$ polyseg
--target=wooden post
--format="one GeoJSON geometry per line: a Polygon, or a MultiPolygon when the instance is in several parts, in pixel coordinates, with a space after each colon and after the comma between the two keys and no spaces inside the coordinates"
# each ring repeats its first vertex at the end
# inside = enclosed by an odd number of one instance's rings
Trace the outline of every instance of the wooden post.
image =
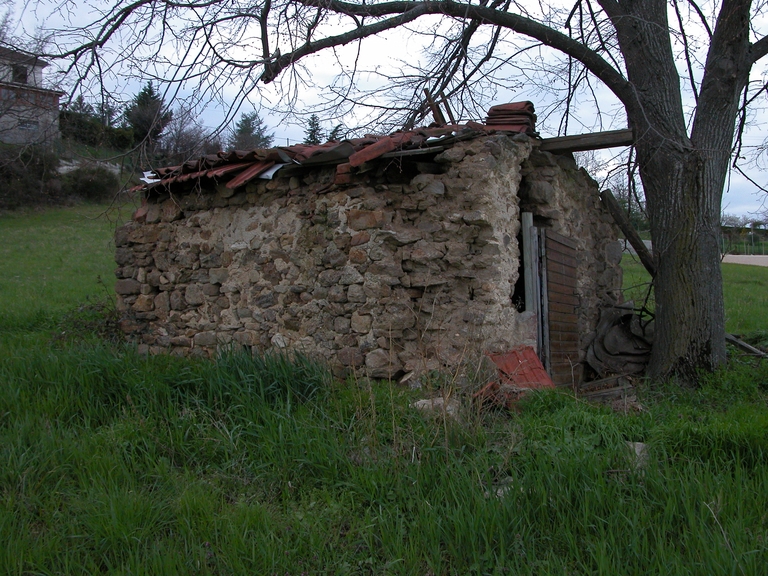
{"type": "Polygon", "coordinates": [[[535,275],[538,271],[534,267],[533,238],[533,215],[529,212],[523,212],[521,215],[522,239],[522,245],[521,249],[524,265],[522,272],[524,276],[525,300],[525,311],[537,312],[535,289],[535,275]]]}
{"type": "Polygon", "coordinates": [[[725,338],[727,343],[728,342],[732,344],[739,348],[743,351],[749,354],[763,358],[768,358],[768,354],[767,354],[756,348],[746,343],[732,334],[726,334],[725,338]]]}
{"type": "Polygon", "coordinates": [[[433,114],[436,123],[442,126],[446,125],[445,119],[438,105],[432,97],[428,89],[425,88],[424,91],[428,104],[433,114]]]}
{"type": "Polygon", "coordinates": [[[550,345],[549,304],[548,282],[546,229],[544,228],[539,231],[538,237],[539,241],[538,251],[539,255],[539,265],[540,273],[537,277],[540,283],[539,291],[541,298],[541,311],[539,315],[541,328],[541,345],[540,358],[545,367],[546,371],[552,376],[552,363],[550,345]]]}
{"type": "Polygon", "coordinates": [[[623,146],[629,146],[633,144],[634,140],[632,130],[628,129],[593,133],[578,135],[566,136],[542,139],[540,143],[540,150],[554,152],[571,152],[589,150],[595,150],[623,146]]]}
{"type": "Polygon", "coordinates": [[[448,116],[451,122],[451,124],[456,125],[456,120],[453,114],[447,99],[442,92],[440,93],[441,101],[444,106],[448,116]]]}
{"type": "Polygon", "coordinates": [[[523,212],[521,216],[523,269],[525,293],[525,311],[535,314],[537,321],[537,354],[541,360],[544,349],[544,326],[542,320],[542,283],[540,279],[539,236],[537,228],[533,226],[533,215],[529,212],[523,212]]]}
{"type": "Polygon", "coordinates": [[[610,213],[617,224],[637,254],[641,262],[653,278],[656,273],[656,268],[652,256],[643,241],[632,226],[628,218],[621,208],[610,190],[604,190],[600,195],[603,204],[610,213]]]}

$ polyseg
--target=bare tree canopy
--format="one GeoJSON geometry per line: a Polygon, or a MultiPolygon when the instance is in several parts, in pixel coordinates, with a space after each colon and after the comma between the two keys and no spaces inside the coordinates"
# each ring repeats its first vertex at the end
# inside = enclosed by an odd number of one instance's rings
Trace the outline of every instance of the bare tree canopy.
{"type": "Polygon", "coordinates": [[[649,371],[654,378],[676,373],[692,379],[699,368],[713,370],[725,360],[723,299],[719,257],[719,232],[722,192],[745,116],[744,108],[763,98],[765,79],[750,81],[754,64],[768,53],[768,37],[758,27],[765,24],[765,1],[719,0],[699,4],[693,0],[579,0],[564,5],[493,0],[340,1],[336,0],[199,0],[187,1],[138,0],[101,7],[92,24],[60,31],[54,36],[60,47],[48,56],[66,57],[79,77],[130,68],[161,72],[171,84],[200,83],[200,95],[218,96],[223,82],[235,82],[245,96],[260,83],[278,82],[289,97],[308,75],[301,61],[323,51],[325,67],[336,66],[340,76],[327,88],[333,104],[358,107],[366,89],[354,91],[362,70],[336,56],[339,48],[398,28],[421,39],[427,51],[419,66],[402,65],[402,74],[386,76],[384,86],[394,94],[389,101],[381,93],[371,105],[383,119],[411,126],[422,119],[421,92],[424,87],[447,97],[461,114],[486,103],[498,89],[513,87],[521,80],[541,87],[564,86],[561,101],[565,111],[561,128],[567,132],[577,92],[595,93],[606,88],[616,97],[634,134],[638,167],[646,197],[656,262],[656,338],[649,371]],[[556,53],[562,57],[556,62],[542,55],[556,53]]]}

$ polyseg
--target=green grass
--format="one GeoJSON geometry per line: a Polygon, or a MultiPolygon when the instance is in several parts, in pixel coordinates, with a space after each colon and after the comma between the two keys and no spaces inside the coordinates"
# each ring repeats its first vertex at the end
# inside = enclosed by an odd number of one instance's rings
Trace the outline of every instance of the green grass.
{"type": "Polygon", "coordinates": [[[107,206],[83,204],[75,207],[36,211],[28,210],[0,215],[0,326],[27,324],[55,318],[90,295],[102,295],[106,289],[111,293],[114,282],[114,248],[112,237],[117,221],[121,223],[131,216],[129,212],[107,206]],[[105,286],[100,286],[99,277],[104,281],[105,286]]]}
{"type": "Polygon", "coordinates": [[[724,298],[726,313],[726,327],[728,331],[737,334],[744,334],[760,330],[768,329],[768,267],[763,267],[733,264],[723,264],[724,298]]]}
{"type": "Polygon", "coordinates": [[[642,574],[761,573],[768,560],[768,415],[765,386],[768,371],[741,370],[711,378],[700,391],[661,389],[647,394],[647,412],[623,416],[555,392],[531,397],[516,415],[465,412],[460,425],[419,416],[409,405],[414,393],[388,384],[330,383],[324,371],[303,360],[296,364],[232,354],[213,362],[165,357],[146,358],[129,351],[92,346],[53,351],[41,349],[2,361],[1,367],[0,490],[0,565],[6,573],[257,574],[642,574]],[[626,440],[646,442],[651,453],[645,469],[633,466],[626,440]]]}
{"type": "MultiPolygon", "coordinates": [[[[722,269],[724,288],[723,292],[726,315],[726,328],[728,332],[736,334],[748,334],[756,331],[768,329],[768,267],[733,264],[722,264],[722,269]]],[[[625,255],[622,264],[624,272],[624,289],[625,299],[634,300],[637,305],[644,303],[648,290],[650,276],[641,264],[629,255],[625,255]]],[[[649,307],[653,309],[652,298],[649,307]]]]}
{"type": "MultiPolygon", "coordinates": [[[[638,307],[644,304],[649,297],[652,298],[652,294],[649,295],[649,289],[651,285],[651,278],[649,274],[637,258],[625,253],[623,256],[621,264],[623,271],[623,292],[625,300],[632,300],[638,307]]],[[[653,310],[653,300],[648,301],[648,308],[653,310]]]]}
{"type": "Polygon", "coordinates": [[[97,261],[102,241],[111,259],[110,226],[83,219],[94,208],[78,207],[71,212],[17,215],[0,220],[0,233],[6,234],[6,222],[16,223],[17,238],[29,233],[30,223],[40,222],[28,245],[29,262],[16,259],[17,282],[34,287],[33,274],[50,273],[47,289],[58,304],[34,313],[37,292],[18,289],[15,302],[0,300],[0,435],[0,574],[457,574],[764,574],[768,557],[768,365],[733,361],[727,370],[704,378],[696,390],[670,384],[639,388],[643,410],[625,413],[587,404],[559,391],[529,396],[516,413],[475,411],[468,397],[454,391],[464,404],[460,422],[419,415],[409,404],[433,390],[413,391],[385,383],[332,381],[324,368],[303,357],[258,356],[231,351],[214,360],[140,356],[131,347],[94,341],[50,343],[50,320],[98,289],[98,265],[73,285],[55,256],[58,243],[45,238],[71,226],[89,240],[69,245],[81,251],[69,267],[97,261]],[[645,442],[649,457],[644,467],[634,461],[625,442],[645,442]]]}

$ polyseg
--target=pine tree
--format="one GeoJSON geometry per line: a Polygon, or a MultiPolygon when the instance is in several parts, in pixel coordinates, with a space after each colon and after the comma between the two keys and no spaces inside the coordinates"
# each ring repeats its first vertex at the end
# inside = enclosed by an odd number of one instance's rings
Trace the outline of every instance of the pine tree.
{"type": "Polygon", "coordinates": [[[119,110],[115,105],[106,100],[103,100],[96,105],[96,114],[103,125],[107,127],[112,127],[115,125],[116,119],[119,115],[119,110]]]}
{"type": "Polygon", "coordinates": [[[134,142],[138,144],[145,141],[156,142],[172,118],[172,112],[165,109],[164,101],[161,95],[155,89],[151,81],[134,97],[132,102],[125,110],[124,117],[127,125],[133,130],[134,142]]]}
{"type": "Polygon", "coordinates": [[[337,124],[328,135],[328,141],[340,141],[343,136],[342,132],[344,128],[342,124],[337,124]]]}
{"type": "Polygon", "coordinates": [[[267,129],[257,112],[242,113],[240,120],[236,124],[232,132],[228,141],[228,148],[238,150],[250,150],[260,148],[269,148],[272,144],[274,138],[274,134],[268,134],[267,129]]]}
{"type": "Polygon", "coordinates": [[[94,109],[92,105],[86,101],[81,94],[72,101],[61,112],[59,118],[59,125],[62,137],[89,145],[99,145],[103,138],[103,131],[101,126],[96,117],[94,109]]]}
{"type": "Polygon", "coordinates": [[[324,136],[318,115],[314,114],[310,116],[305,133],[305,138],[303,142],[304,144],[315,145],[320,144],[324,141],[324,136]]]}
{"type": "Polygon", "coordinates": [[[70,112],[74,114],[78,114],[85,117],[90,118],[94,117],[95,114],[93,106],[89,103],[85,101],[83,95],[78,95],[71,103],[67,109],[70,112]]]}

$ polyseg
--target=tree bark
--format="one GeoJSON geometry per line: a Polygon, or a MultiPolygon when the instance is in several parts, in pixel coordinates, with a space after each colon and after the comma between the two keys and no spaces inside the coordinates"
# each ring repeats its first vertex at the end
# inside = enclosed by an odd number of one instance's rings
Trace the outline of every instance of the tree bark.
{"type": "Polygon", "coordinates": [[[697,370],[713,370],[725,360],[725,327],[719,245],[720,198],[722,191],[699,150],[684,151],[656,148],[655,152],[646,149],[643,154],[645,165],[643,182],[647,198],[657,273],[654,280],[656,311],[655,337],[648,372],[650,378],[661,378],[675,373],[688,380],[695,378],[697,370]]]}
{"type": "Polygon", "coordinates": [[[635,134],[640,173],[647,201],[657,272],[655,279],[656,316],[655,339],[647,375],[657,379],[676,373],[688,380],[694,379],[698,370],[713,370],[725,361],[725,327],[719,245],[721,198],[728,165],[738,107],[738,97],[746,82],[750,67],[748,33],[749,0],[725,0],[713,35],[691,136],[687,134],[680,90],[680,79],[674,64],[664,0],[627,0],[610,6],[610,12],[625,59],[628,78],[635,89],[636,100],[626,104],[630,124],[635,134]]]}

